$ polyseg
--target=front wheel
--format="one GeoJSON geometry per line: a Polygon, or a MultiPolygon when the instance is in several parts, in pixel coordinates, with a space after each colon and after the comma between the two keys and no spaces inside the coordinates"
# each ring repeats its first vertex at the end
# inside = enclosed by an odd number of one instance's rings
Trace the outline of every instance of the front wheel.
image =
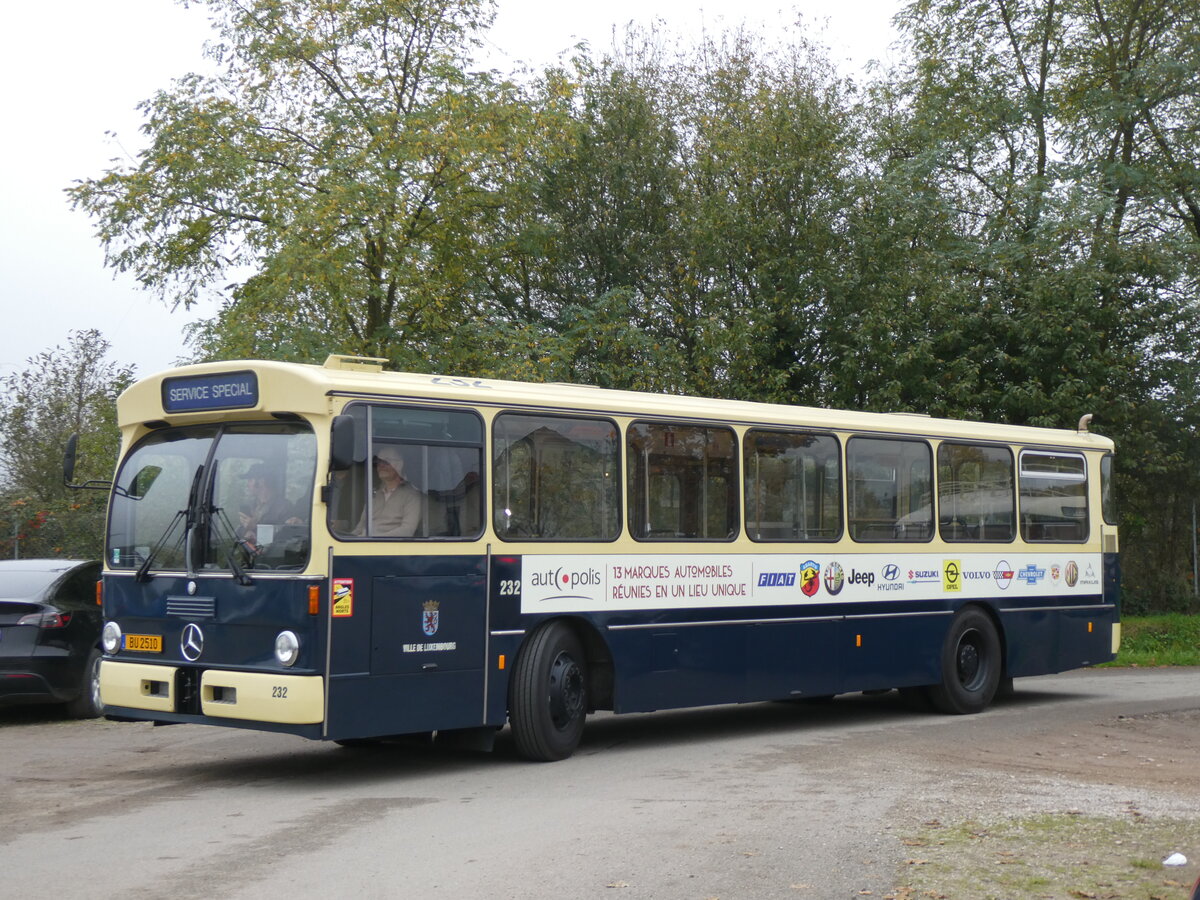
{"type": "Polygon", "coordinates": [[[518,752],[525,758],[536,761],[555,761],[570,756],[581,740],[587,709],[587,684],[586,661],[581,643],[570,627],[561,620],[544,625],[532,635],[517,658],[510,686],[509,717],[518,752]]]}
{"type": "Polygon", "coordinates": [[[959,612],[953,621],[944,641],[941,656],[942,683],[927,688],[928,697],[935,708],[944,713],[957,714],[970,714],[980,712],[991,703],[1000,684],[1002,673],[1001,645],[996,628],[991,618],[979,608],[969,607],[959,612]]]}
{"type": "Polygon", "coordinates": [[[100,695],[100,668],[102,660],[102,654],[98,649],[92,648],[85,665],[83,677],[78,696],[67,704],[67,714],[73,718],[95,718],[103,715],[103,706],[100,695]]]}

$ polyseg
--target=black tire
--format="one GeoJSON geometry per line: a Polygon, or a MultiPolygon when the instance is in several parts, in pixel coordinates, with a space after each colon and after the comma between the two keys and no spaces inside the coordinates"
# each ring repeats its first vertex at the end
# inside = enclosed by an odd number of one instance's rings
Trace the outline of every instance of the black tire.
{"type": "Polygon", "coordinates": [[[1000,640],[992,619],[978,607],[967,607],[960,611],[953,621],[944,641],[941,656],[942,683],[927,688],[928,699],[938,711],[949,714],[972,714],[984,710],[993,700],[1003,675],[1000,640]]]}
{"type": "Polygon", "coordinates": [[[509,702],[509,718],[517,749],[521,756],[534,761],[554,761],[569,757],[580,743],[588,706],[586,661],[580,641],[566,623],[556,620],[540,628],[530,637],[518,656],[510,683],[509,702]]]}
{"type": "Polygon", "coordinates": [[[68,715],[73,718],[95,718],[103,715],[103,705],[100,698],[100,688],[99,675],[102,656],[100,649],[93,648],[89,655],[85,666],[79,695],[67,703],[66,710],[68,715]]]}

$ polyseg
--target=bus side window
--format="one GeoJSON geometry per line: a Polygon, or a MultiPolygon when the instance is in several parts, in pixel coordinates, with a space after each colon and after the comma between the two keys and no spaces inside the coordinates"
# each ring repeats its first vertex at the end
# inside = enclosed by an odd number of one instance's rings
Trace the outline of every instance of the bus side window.
{"type": "Polygon", "coordinates": [[[1088,538],[1087,463],[1082,455],[1040,451],[1022,451],[1020,458],[1020,476],[1019,485],[1021,528],[1022,537],[1029,542],[1083,542],[1088,538]]]}
{"type": "Polygon", "coordinates": [[[645,540],[731,540],[739,529],[737,486],[736,436],[730,428],[654,422],[635,422],[627,429],[629,529],[634,538],[645,540]]]}
{"type": "Polygon", "coordinates": [[[932,465],[929,445],[925,441],[855,437],[847,443],[847,457],[850,536],[859,542],[921,542],[930,540],[933,534],[932,488],[932,465]]]}
{"type": "Polygon", "coordinates": [[[361,436],[356,434],[353,466],[330,474],[329,522],[332,532],[341,538],[402,539],[474,539],[482,530],[483,427],[481,419],[474,413],[428,407],[414,407],[380,404],[352,404],[345,412],[361,422],[361,436]]]}
{"type": "Polygon", "coordinates": [[[550,540],[589,541],[614,540],[620,533],[619,469],[619,429],[609,420],[551,415],[526,415],[505,413],[496,418],[493,430],[493,512],[495,532],[502,540],[550,540]]]}
{"type": "Polygon", "coordinates": [[[746,433],[744,452],[746,532],[754,541],[836,541],[841,533],[841,480],[839,447],[836,439],[830,436],[793,432],[774,432],[752,429],[746,433]]]}
{"type": "Polygon", "coordinates": [[[939,534],[947,542],[1011,541],[1014,537],[1015,502],[1012,453],[1008,448],[944,442],[937,447],[939,534]]]}

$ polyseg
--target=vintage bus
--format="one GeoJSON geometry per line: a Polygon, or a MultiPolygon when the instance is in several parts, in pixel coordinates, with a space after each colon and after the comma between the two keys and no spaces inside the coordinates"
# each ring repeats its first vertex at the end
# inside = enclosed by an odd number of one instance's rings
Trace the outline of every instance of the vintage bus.
{"type": "Polygon", "coordinates": [[[1087,429],[1058,430],[550,385],[385,372],[380,360],[332,355],[323,366],[246,361],[188,366],[143,379],[119,397],[122,450],[112,489],[105,546],[102,699],[109,717],[247,727],[346,743],[428,733],[485,747],[507,723],[519,754],[537,761],[571,755],[591,710],[626,712],[898,689],[949,714],[980,712],[1015,679],[1112,660],[1120,640],[1118,538],[1112,499],[1112,441],[1087,429]]]}

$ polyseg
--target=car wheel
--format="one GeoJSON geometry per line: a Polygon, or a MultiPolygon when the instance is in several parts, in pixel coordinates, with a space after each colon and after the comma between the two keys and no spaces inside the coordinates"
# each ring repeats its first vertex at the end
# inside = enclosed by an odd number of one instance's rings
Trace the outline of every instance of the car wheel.
{"type": "Polygon", "coordinates": [[[103,715],[103,706],[100,693],[100,671],[102,656],[100,650],[93,648],[88,657],[85,667],[80,692],[78,696],[67,704],[67,713],[74,718],[94,718],[103,715]]]}

